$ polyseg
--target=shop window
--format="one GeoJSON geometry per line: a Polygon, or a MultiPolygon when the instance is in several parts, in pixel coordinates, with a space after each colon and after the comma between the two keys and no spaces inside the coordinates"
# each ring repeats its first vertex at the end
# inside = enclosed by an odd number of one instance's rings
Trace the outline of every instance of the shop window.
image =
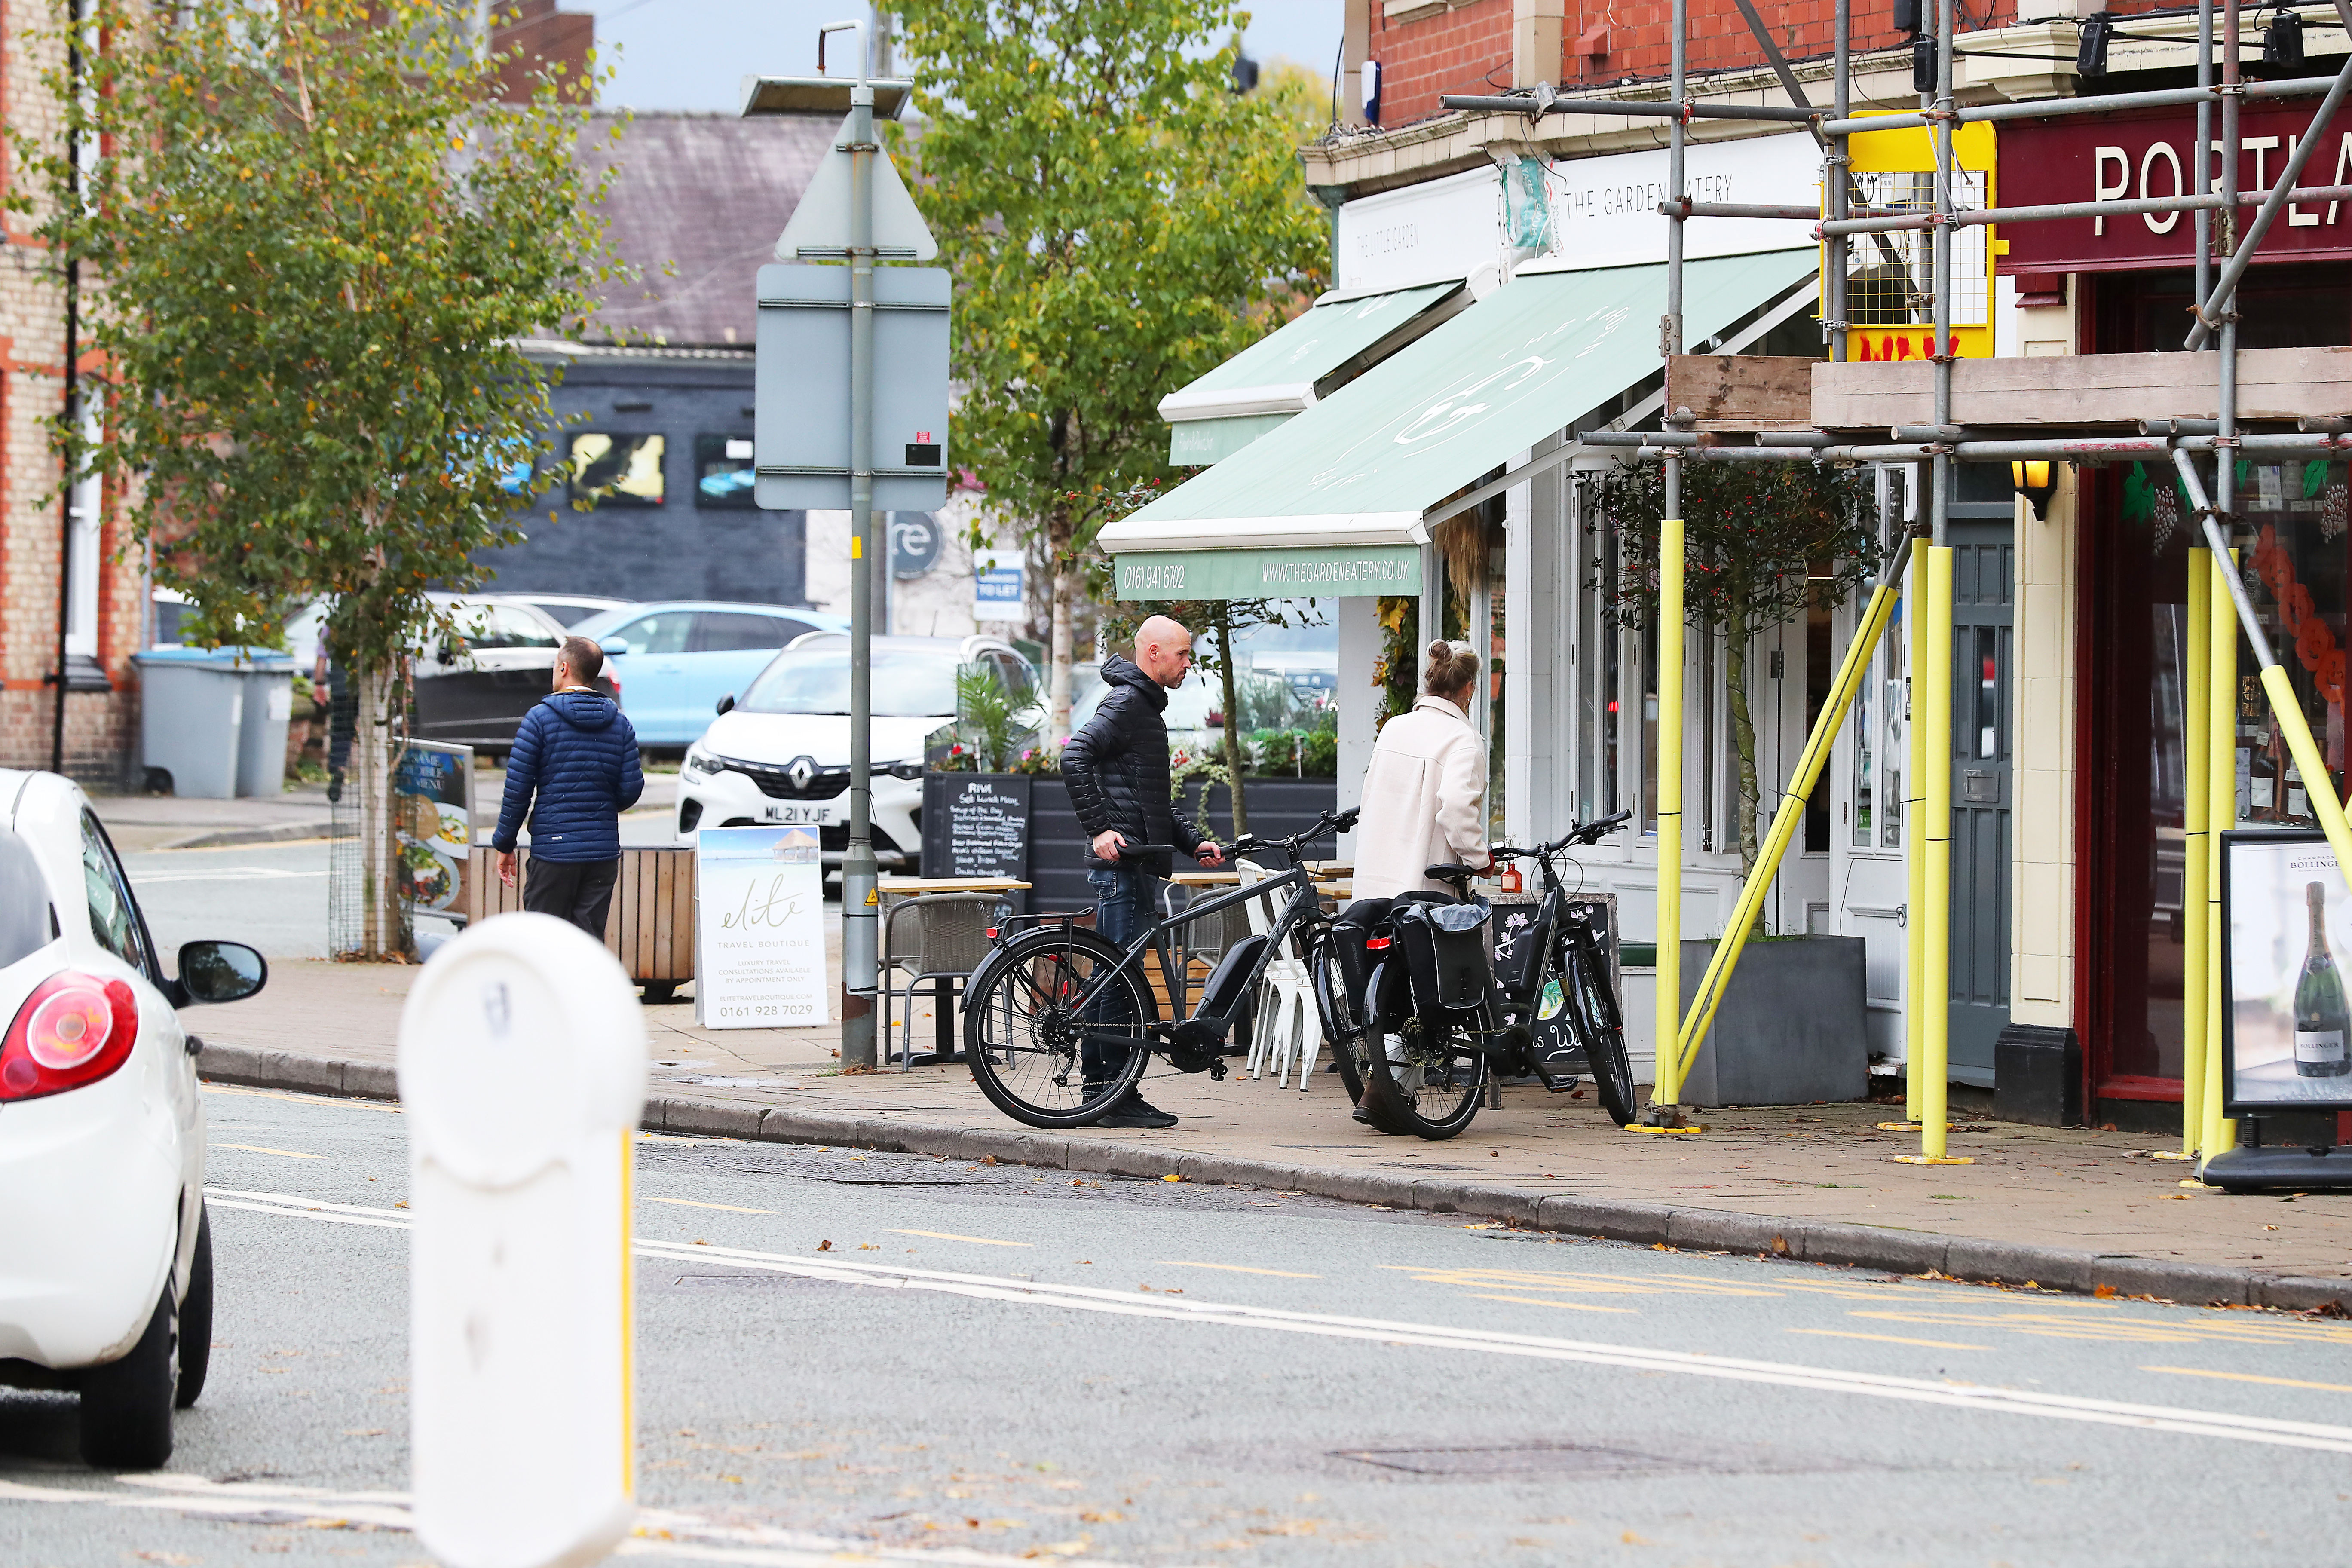
{"type": "Polygon", "coordinates": [[[661,507],[665,501],[664,463],[666,441],[660,434],[575,433],[570,439],[570,495],[574,506],[587,509],[661,507]]]}
{"type": "Polygon", "coordinates": [[[696,507],[708,510],[756,510],[754,444],[749,437],[703,434],[695,437],[696,507]]]}
{"type": "MultiPolygon", "coordinates": [[[[2345,468],[2318,461],[2271,464],[2241,461],[2235,466],[2239,525],[2234,539],[2252,601],[2340,794],[2346,778],[2345,697],[2347,589],[2345,468]]],[[[2257,666],[2242,638],[2236,774],[2238,818],[2247,825],[2316,827],[2306,785],[2259,685],[2257,666]]]]}

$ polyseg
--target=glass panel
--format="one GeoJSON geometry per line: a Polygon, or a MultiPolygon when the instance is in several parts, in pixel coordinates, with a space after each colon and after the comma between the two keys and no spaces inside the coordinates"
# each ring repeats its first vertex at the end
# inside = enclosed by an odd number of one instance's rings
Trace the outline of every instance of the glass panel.
{"type": "MultiPolygon", "coordinates": [[[[1874,683],[1866,679],[1858,689],[1846,727],[1853,738],[1853,752],[1851,844],[1859,848],[1874,847],[1873,814],[1877,782],[1874,772],[1878,738],[1874,726],[1877,711],[1874,698],[1874,683]]],[[[1885,655],[1878,656],[1883,666],[1885,655]]]]}
{"type": "MultiPolygon", "coordinates": [[[[2246,585],[2339,792],[2345,769],[2344,696],[2347,554],[2344,469],[2324,462],[2262,464],[2241,461],[2235,466],[2240,521],[2235,538],[2246,585]]],[[[2239,670],[2242,691],[2238,721],[2239,818],[2249,825],[2317,826],[2304,781],[2259,685],[2252,656],[2242,637],[2239,670]]]]}
{"type": "Polygon", "coordinates": [[[1656,786],[1659,725],[1658,660],[1658,629],[1654,618],[1643,627],[1640,660],[1641,702],[1641,826],[1645,835],[1656,832],[1658,803],[1656,786]]]}
{"type": "Polygon", "coordinates": [[[696,505],[699,509],[757,510],[754,496],[754,444],[749,437],[701,434],[695,437],[696,505]]]}
{"type": "Polygon", "coordinates": [[[692,650],[702,652],[725,652],[782,649],[796,626],[772,616],[750,613],[708,611],[696,613],[692,650]]]}
{"type": "Polygon", "coordinates": [[[612,635],[615,639],[627,642],[631,655],[673,655],[686,653],[694,617],[689,612],[673,611],[643,616],[624,625],[612,635]]]}
{"type": "MultiPolygon", "coordinates": [[[[1609,628],[1604,616],[1595,615],[1595,642],[1601,650],[1598,687],[1601,739],[1598,816],[1614,816],[1622,806],[1622,706],[1624,693],[1623,652],[1627,635],[1609,628]]],[[[1620,568],[1613,520],[1604,519],[1598,541],[1597,577],[1601,585],[1597,603],[1602,605],[1613,604],[1618,591],[1620,568]]]]}
{"type": "Polygon", "coordinates": [[[589,508],[651,508],[662,506],[665,498],[663,465],[666,439],[660,435],[634,435],[585,432],[572,435],[570,445],[571,467],[570,496],[575,505],[589,508]]]}
{"type": "Polygon", "coordinates": [[[484,635],[474,642],[477,647],[538,648],[555,648],[562,639],[535,616],[525,611],[509,606],[493,606],[486,619],[484,635]]]}
{"type": "MultiPolygon", "coordinates": [[[[1834,612],[1817,592],[1808,608],[1805,656],[1805,735],[1810,736],[1828,699],[1834,676],[1832,647],[1834,612]]],[[[1804,822],[1804,849],[1808,852],[1827,852],[1831,847],[1832,828],[1828,790],[1816,784],[1807,802],[1804,822]]],[[[1825,575],[1825,568],[1815,567],[1815,576],[1825,575]]]]}
{"type": "Polygon", "coordinates": [[[136,910],[125,878],[93,819],[85,811],[82,821],[83,863],[86,894],[92,932],[97,941],[118,958],[152,974],[152,968],[145,961],[139,932],[136,910]]]}

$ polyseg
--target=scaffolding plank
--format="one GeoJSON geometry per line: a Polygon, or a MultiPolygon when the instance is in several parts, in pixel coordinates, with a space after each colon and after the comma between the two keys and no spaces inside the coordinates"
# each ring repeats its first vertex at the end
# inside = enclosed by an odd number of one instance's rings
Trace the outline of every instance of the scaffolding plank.
{"type": "MultiPolygon", "coordinates": [[[[2168,353],[1958,360],[1953,363],[1952,417],[1957,424],[1980,426],[2133,427],[2143,418],[2218,416],[2217,363],[2212,353],[2168,353]]],[[[1926,361],[1815,363],[1811,365],[1811,423],[1825,429],[1883,431],[1897,425],[1927,425],[1932,418],[1933,364],[1926,361]]],[[[2239,353],[2239,418],[2249,422],[2275,421],[2352,413],[2352,347],[2245,350],[2239,353]]]]}
{"type": "Polygon", "coordinates": [[[1700,429],[1732,430],[1805,427],[1811,421],[1812,357],[1735,354],[1673,355],[1666,362],[1667,406],[1688,409],[1700,429]]]}

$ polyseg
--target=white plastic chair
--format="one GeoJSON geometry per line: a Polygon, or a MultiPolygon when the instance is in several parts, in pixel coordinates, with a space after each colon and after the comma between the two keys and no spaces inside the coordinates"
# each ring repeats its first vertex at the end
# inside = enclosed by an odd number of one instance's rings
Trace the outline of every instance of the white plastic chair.
{"type": "MultiPolygon", "coordinates": [[[[1284,952],[1271,959],[1262,978],[1246,1071],[1255,1079],[1270,1066],[1280,1087],[1284,1085],[1294,1062],[1297,1065],[1299,1092],[1306,1092],[1321,1043],[1318,1015],[1314,1008],[1309,974],[1305,961],[1284,952]]],[[[1254,935],[1270,935],[1276,921],[1268,898],[1251,898],[1245,905],[1254,935]]],[[[1276,873],[1246,859],[1235,862],[1242,885],[1251,886],[1267,879],[1276,873]]]]}

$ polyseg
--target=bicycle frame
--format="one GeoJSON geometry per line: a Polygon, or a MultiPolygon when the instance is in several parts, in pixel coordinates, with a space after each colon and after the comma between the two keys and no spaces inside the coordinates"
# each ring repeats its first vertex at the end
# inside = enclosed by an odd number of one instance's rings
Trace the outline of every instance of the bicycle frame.
{"type": "Polygon", "coordinates": [[[1199,1021],[1215,1026],[1220,1035],[1252,996],[1270,963],[1297,928],[1321,918],[1320,907],[1311,894],[1312,874],[1295,862],[1289,869],[1262,881],[1232,889],[1187,907],[1186,911],[1153,922],[1130,940],[1118,963],[1094,975],[1069,1005],[1082,1016],[1105,985],[1137,962],[1148,948],[1158,948],[1174,1000],[1181,1005],[1185,994],[1186,979],[1176,972],[1166,939],[1168,933],[1207,916],[1288,887],[1297,890],[1277,918],[1234,1007],[1223,1015],[1199,1016],[1199,1021]]]}

